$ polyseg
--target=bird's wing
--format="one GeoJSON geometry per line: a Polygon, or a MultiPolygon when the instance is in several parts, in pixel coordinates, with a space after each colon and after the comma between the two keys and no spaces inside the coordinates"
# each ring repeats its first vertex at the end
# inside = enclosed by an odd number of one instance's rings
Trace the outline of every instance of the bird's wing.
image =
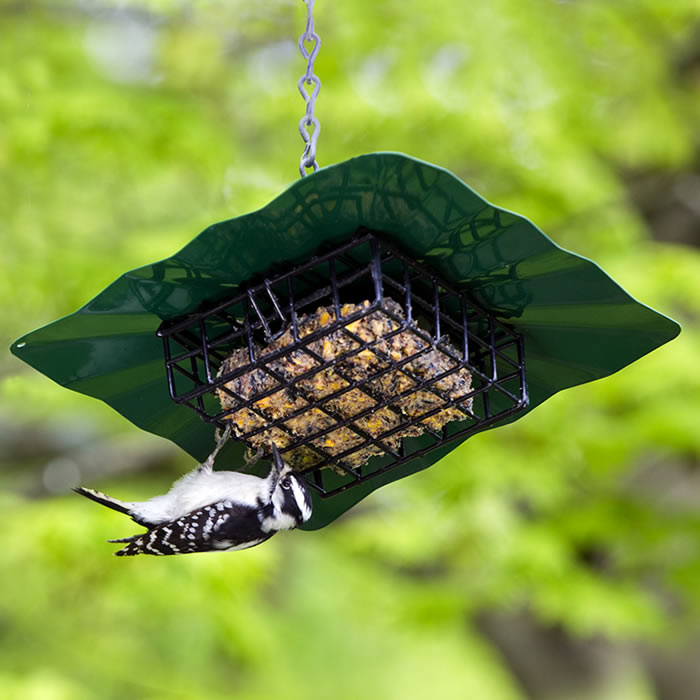
{"type": "Polygon", "coordinates": [[[167,555],[217,550],[242,549],[256,545],[269,538],[273,533],[262,534],[260,528],[260,523],[256,509],[227,501],[221,501],[195,510],[177,519],[156,526],[145,533],[131,537],[112,541],[129,543],[115,554],[119,556],[132,556],[138,554],[167,555]]]}

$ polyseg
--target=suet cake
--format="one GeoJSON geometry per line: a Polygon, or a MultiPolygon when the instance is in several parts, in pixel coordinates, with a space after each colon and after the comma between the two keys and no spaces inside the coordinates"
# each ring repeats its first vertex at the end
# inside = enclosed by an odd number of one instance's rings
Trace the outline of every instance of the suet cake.
{"type": "MultiPolygon", "coordinates": [[[[340,317],[354,316],[347,324],[337,325],[335,307],[319,307],[315,313],[299,316],[296,325],[297,341],[291,327],[268,345],[254,345],[254,355],[264,363],[230,380],[216,391],[223,411],[231,411],[222,419],[231,424],[234,434],[253,448],[267,447],[272,441],[281,450],[294,446],[285,453],[285,459],[294,469],[305,470],[324,460],[322,455],[334,457],[351,450],[340,458],[345,465],[355,469],[366,463],[370,457],[384,453],[379,441],[390,450],[398,451],[402,437],[419,436],[426,430],[439,431],[447,422],[465,419],[472,408],[470,371],[457,360],[462,354],[444,339],[437,344],[429,342],[414,321],[407,321],[403,307],[386,297],[381,308],[368,311],[370,301],[340,306],[340,317]],[[266,393],[247,407],[234,410],[238,406],[266,393]],[[315,333],[314,339],[304,345],[303,338],[315,333]],[[275,353],[276,357],[265,363],[264,357],[275,353]]],[[[220,366],[219,377],[251,365],[249,348],[240,348],[233,351],[220,366]]]]}

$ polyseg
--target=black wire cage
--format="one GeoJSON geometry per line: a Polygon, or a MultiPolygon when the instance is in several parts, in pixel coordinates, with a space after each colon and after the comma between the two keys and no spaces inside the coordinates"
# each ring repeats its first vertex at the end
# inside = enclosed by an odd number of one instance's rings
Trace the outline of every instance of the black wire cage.
{"type": "Polygon", "coordinates": [[[361,229],[350,241],[281,272],[186,317],[164,322],[157,332],[163,341],[168,386],[172,400],[197,412],[207,422],[232,429],[233,435],[251,448],[268,452],[273,441],[284,457],[322,497],[332,496],[459,438],[463,438],[526,409],[528,401],[522,336],[495,318],[420,263],[383,241],[381,234],[361,229]]]}

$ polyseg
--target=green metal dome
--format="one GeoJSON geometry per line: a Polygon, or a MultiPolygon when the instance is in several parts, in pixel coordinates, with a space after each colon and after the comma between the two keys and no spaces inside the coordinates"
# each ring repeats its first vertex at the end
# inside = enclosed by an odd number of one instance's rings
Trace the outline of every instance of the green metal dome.
{"type": "MultiPolygon", "coordinates": [[[[385,240],[424,265],[524,338],[530,410],[562,389],[607,376],[677,336],[679,324],[633,299],[594,262],[560,248],[527,219],[489,204],[455,176],[443,169],[398,153],[372,153],[321,169],[298,181],[261,210],[212,225],[171,258],[127,272],[77,312],[22,337],[10,348],[15,355],[67,388],[101,399],[142,429],[170,439],[201,462],[214,447],[213,426],[170,398],[163,362],[163,343],[156,333],[163,322],[195,312],[202,304],[231,296],[252,279],[260,279],[271,269],[304,263],[323,245],[332,246],[348,242],[359,228],[380,232],[385,240]]],[[[460,443],[459,439],[333,497],[315,502],[313,519],[305,526],[312,529],[326,525],[378,487],[432,465],[460,443]]],[[[244,444],[230,441],[217,463],[229,468],[242,464],[244,444]]]]}

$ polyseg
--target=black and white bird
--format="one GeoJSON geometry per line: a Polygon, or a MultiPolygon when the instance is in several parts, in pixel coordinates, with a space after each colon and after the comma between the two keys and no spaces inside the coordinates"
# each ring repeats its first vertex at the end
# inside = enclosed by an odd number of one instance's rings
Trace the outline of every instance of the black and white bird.
{"type": "Polygon", "coordinates": [[[80,487],[76,492],[103,505],[130,516],[136,523],[147,528],[147,532],[110,542],[129,543],[114,554],[118,556],[131,556],[139,554],[167,555],[207,551],[228,551],[244,549],[260,544],[279,531],[293,529],[309,519],[312,513],[312,502],[308,486],[282,459],[273,443],[273,465],[266,478],[230,471],[213,471],[213,460],[223,441],[206,461],[174,483],[168,493],[140,502],[124,502],[94,490],[80,487]]]}

